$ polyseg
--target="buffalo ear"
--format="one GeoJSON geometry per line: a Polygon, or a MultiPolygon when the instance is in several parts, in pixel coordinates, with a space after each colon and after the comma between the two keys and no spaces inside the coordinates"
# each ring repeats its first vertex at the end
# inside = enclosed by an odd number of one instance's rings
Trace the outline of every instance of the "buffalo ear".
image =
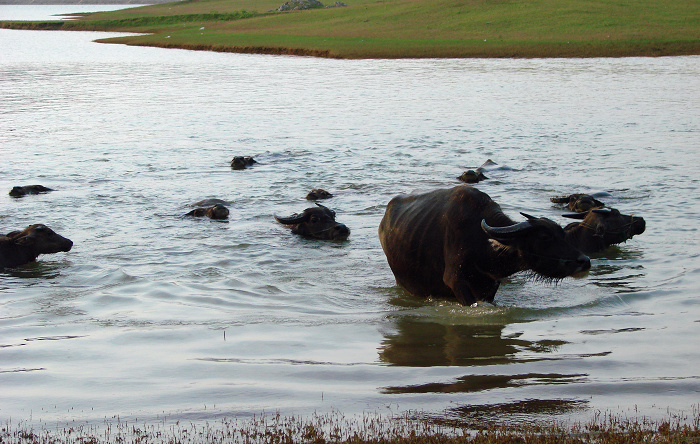
{"type": "Polygon", "coordinates": [[[280,223],[286,225],[295,225],[301,223],[305,219],[305,215],[304,214],[298,215],[300,214],[294,214],[288,217],[280,217],[274,214],[274,218],[280,223]]]}
{"type": "Polygon", "coordinates": [[[33,234],[32,234],[24,236],[15,238],[15,242],[17,245],[26,246],[31,246],[33,245],[36,238],[33,234]]]}
{"type": "Polygon", "coordinates": [[[567,213],[562,215],[562,216],[567,218],[583,220],[586,216],[589,213],[585,212],[581,212],[579,213],[567,213]]]}
{"type": "Polygon", "coordinates": [[[330,212],[333,218],[335,218],[336,214],[336,212],[317,202],[314,203],[317,205],[317,206],[330,212]]]}

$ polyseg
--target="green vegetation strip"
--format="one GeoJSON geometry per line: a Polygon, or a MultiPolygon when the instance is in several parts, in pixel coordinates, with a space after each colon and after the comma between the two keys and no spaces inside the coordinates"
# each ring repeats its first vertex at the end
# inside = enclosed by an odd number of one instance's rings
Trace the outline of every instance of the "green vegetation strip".
{"type": "Polygon", "coordinates": [[[86,14],[77,20],[58,22],[0,22],[0,27],[20,29],[44,29],[122,31],[153,35],[121,38],[104,42],[218,51],[308,55],[341,58],[411,58],[524,57],[606,57],[700,55],[700,11],[695,0],[630,0],[623,2],[615,0],[591,0],[584,2],[558,0],[344,0],[349,6],[286,12],[276,11],[285,0],[191,0],[86,14]]]}
{"type": "Polygon", "coordinates": [[[145,16],[107,20],[98,20],[90,21],[91,24],[102,27],[117,27],[121,28],[129,26],[139,27],[150,26],[170,25],[175,24],[197,22],[221,22],[239,20],[263,15],[256,12],[247,12],[246,10],[232,13],[212,13],[198,14],[176,15],[150,16],[145,16]]]}

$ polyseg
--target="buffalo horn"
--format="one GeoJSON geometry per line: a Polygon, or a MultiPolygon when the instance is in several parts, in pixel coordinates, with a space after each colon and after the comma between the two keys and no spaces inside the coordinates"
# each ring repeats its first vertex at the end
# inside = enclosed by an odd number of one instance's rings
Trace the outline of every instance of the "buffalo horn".
{"type": "Polygon", "coordinates": [[[592,210],[594,213],[604,215],[610,214],[612,211],[612,209],[610,208],[597,208],[592,210]]]}
{"type": "Polygon", "coordinates": [[[520,212],[521,215],[525,217],[529,220],[534,220],[538,219],[538,218],[522,212],[520,212]]]}
{"type": "Polygon", "coordinates": [[[317,202],[314,203],[317,205],[317,206],[327,210],[334,216],[336,215],[335,211],[331,210],[325,206],[317,202]]]}
{"type": "Polygon", "coordinates": [[[280,217],[276,215],[274,215],[275,219],[280,223],[286,225],[293,225],[301,223],[304,219],[305,218],[304,214],[294,214],[288,217],[280,217]]]}
{"type": "Polygon", "coordinates": [[[578,213],[570,213],[562,214],[562,218],[563,217],[574,219],[577,219],[581,220],[585,218],[588,213],[586,212],[580,212],[578,213]]]}
{"type": "Polygon", "coordinates": [[[514,237],[532,228],[530,220],[514,224],[510,226],[500,227],[490,227],[486,222],[484,218],[481,223],[482,228],[486,233],[495,238],[503,238],[514,237]]]}

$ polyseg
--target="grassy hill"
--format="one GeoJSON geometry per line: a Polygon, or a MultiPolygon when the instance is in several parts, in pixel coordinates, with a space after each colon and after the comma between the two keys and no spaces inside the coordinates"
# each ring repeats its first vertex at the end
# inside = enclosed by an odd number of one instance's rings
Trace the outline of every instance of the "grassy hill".
{"type": "Polygon", "coordinates": [[[623,2],[607,0],[345,0],[349,6],[299,11],[276,12],[284,0],[186,0],[180,2],[168,3],[86,15],[74,22],[14,23],[0,22],[1,27],[33,27],[37,29],[88,29],[145,32],[150,34],[105,40],[105,42],[222,51],[311,55],[342,58],[491,57],[547,57],[648,56],[700,54],[700,11],[697,0],[627,0],[623,2]]]}

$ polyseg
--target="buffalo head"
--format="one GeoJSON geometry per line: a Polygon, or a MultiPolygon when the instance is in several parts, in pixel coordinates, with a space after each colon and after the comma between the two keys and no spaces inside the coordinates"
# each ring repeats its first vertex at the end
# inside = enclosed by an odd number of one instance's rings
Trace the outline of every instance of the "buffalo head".
{"type": "Polygon", "coordinates": [[[231,164],[231,168],[235,170],[241,170],[251,166],[257,163],[252,157],[248,156],[237,156],[232,159],[231,164]]]}
{"type": "Polygon", "coordinates": [[[478,183],[479,181],[488,179],[482,172],[480,169],[475,170],[468,170],[463,173],[457,178],[461,181],[467,183],[478,183]]]}
{"type": "Polygon", "coordinates": [[[301,214],[294,214],[288,217],[284,217],[274,216],[277,221],[292,228],[292,233],[311,238],[329,240],[346,240],[350,233],[349,228],[345,225],[335,221],[335,212],[317,203],[317,207],[306,208],[301,214]]]}
{"type": "Polygon", "coordinates": [[[220,204],[216,204],[206,208],[197,208],[187,213],[186,216],[203,217],[208,217],[212,219],[219,220],[227,219],[229,215],[229,210],[224,205],[220,204]]]}
{"type": "Polygon", "coordinates": [[[571,223],[564,228],[568,241],[585,253],[592,253],[601,251],[612,245],[622,243],[645,231],[645,220],[641,217],[621,214],[616,208],[594,208],[587,212],[564,214],[564,217],[583,220],[571,223]]]}
{"type": "Polygon", "coordinates": [[[9,233],[5,236],[0,237],[0,267],[12,267],[32,262],[41,254],[49,254],[70,251],[73,245],[72,241],[59,235],[43,224],[34,224],[21,231],[14,231],[9,233]]]}
{"type": "Polygon", "coordinates": [[[28,185],[26,186],[14,186],[9,193],[10,196],[18,198],[18,197],[22,197],[29,194],[37,194],[46,193],[54,190],[42,185],[28,185]]]}
{"type": "Polygon", "coordinates": [[[327,199],[333,197],[333,195],[329,192],[323,189],[317,188],[319,189],[313,189],[307,194],[306,199],[308,200],[312,200],[327,199]]]}
{"type": "Polygon", "coordinates": [[[491,227],[483,219],[481,224],[482,228],[491,239],[511,250],[516,250],[521,264],[520,269],[528,269],[545,278],[554,279],[560,279],[587,271],[590,267],[590,260],[587,256],[567,242],[565,233],[561,226],[549,219],[536,217],[521,213],[527,220],[513,225],[501,227],[491,227]]]}
{"type": "Polygon", "coordinates": [[[559,196],[550,198],[550,201],[554,203],[566,204],[565,207],[572,211],[581,212],[586,212],[594,208],[600,208],[605,206],[604,203],[587,194],[573,194],[568,196],[559,196]]]}

